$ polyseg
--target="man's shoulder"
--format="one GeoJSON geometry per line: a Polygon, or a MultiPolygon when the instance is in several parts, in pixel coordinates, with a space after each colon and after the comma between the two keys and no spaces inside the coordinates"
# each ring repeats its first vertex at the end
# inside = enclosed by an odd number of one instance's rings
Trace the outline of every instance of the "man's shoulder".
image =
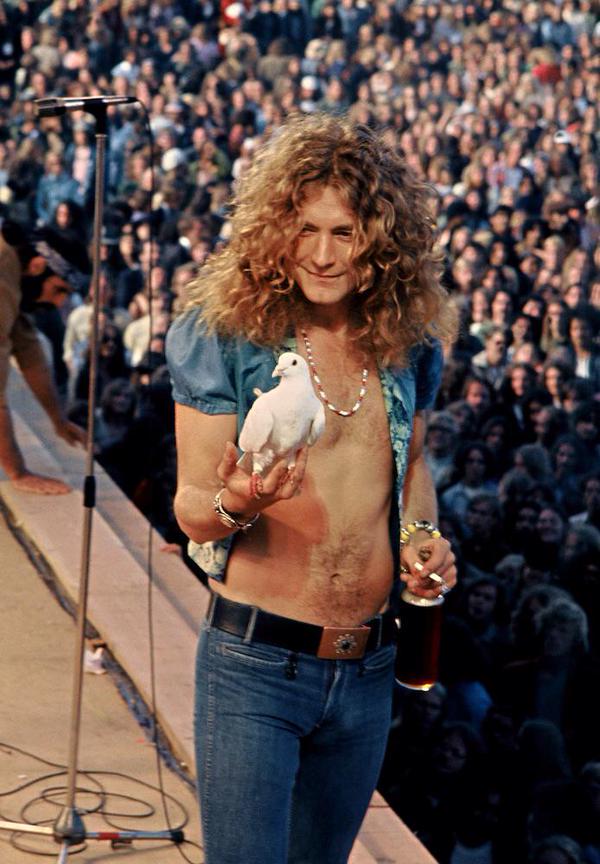
{"type": "MultiPolygon", "coordinates": [[[[242,333],[223,333],[217,328],[208,326],[202,316],[202,306],[198,306],[187,309],[175,318],[171,324],[168,335],[168,343],[172,346],[176,344],[186,345],[189,349],[193,346],[210,345],[211,349],[228,358],[235,358],[242,363],[246,360],[252,362],[253,358],[266,356],[273,357],[273,348],[255,343],[242,333]]],[[[281,350],[286,350],[284,345],[281,350]]]]}

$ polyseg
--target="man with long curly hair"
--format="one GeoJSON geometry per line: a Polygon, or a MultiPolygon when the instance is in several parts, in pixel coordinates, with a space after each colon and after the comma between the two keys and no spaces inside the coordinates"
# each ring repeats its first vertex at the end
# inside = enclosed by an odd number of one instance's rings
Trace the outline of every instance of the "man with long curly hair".
{"type": "Polygon", "coordinates": [[[207,864],[341,864],[347,860],[378,778],[390,721],[396,627],[389,597],[399,574],[414,593],[431,598],[455,584],[456,574],[450,545],[435,531],[436,498],[422,451],[427,411],[435,396],[441,365],[440,341],[451,338],[454,324],[439,280],[440,268],[428,191],[373,131],[338,118],[315,115],[289,120],[258,153],[238,189],[232,212],[230,243],[206,262],[193,288],[190,306],[172,325],[166,344],[177,410],[178,485],[174,508],[180,525],[191,541],[191,554],[208,575],[212,596],[198,651],[196,714],[197,771],[207,864]],[[327,416],[325,432],[309,452],[302,448],[292,469],[281,459],[257,487],[239,462],[235,442],[258,389],[268,391],[279,353],[293,349],[307,359],[327,416]],[[411,543],[398,544],[400,512],[404,526],[423,519],[427,527],[420,559],[411,543]]]}

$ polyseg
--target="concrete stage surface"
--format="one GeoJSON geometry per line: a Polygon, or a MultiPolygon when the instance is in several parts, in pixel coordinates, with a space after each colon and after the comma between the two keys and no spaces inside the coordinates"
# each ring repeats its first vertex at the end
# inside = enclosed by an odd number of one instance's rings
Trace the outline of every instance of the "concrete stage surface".
{"type": "MultiPolygon", "coordinates": [[[[106,791],[105,810],[124,814],[109,818],[123,830],[151,830],[178,826],[184,821],[186,838],[200,844],[199,820],[193,793],[192,717],[193,667],[197,628],[207,606],[208,593],[177,556],[160,552],[161,537],[152,531],[152,588],[147,574],[148,522],[96,465],[98,495],[93,517],[88,612],[88,622],[106,647],[108,675],[84,674],[79,770],[114,772],[81,777],[78,784],[88,789],[99,783],[106,791]],[[157,716],[176,770],[163,766],[162,777],[168,793],[179,803],[170,803],[165,817],[158,785],[155,749],[148,736],[146,706],[151,705],[149,602],[152,606],[157,716]],[[127,814],[153,812],[146,818],[128,818],[127,814]]],[[[64,478],[74,489],[66,496],[46,497],[16,493],[0,471],[0,495],[4,516],[0,515],[0,791],[0,820],[28,820],[52,824],[57,816],[56,794],[45,790],[65,783],[64,775],[26,785],[34,779],[60,772],[68,757],[75,634],[75,623],[63,606],[77,605],[84,509],[81,491],[85,470],[85,454],[68,447],[53,435],[49,423],[16,371],[11,372],[9,398],[18,441],[30,469],[64,478]]],[[[434,860],[376,792],[348,864],[435,864],[434,860]]],[[[101,864],[123,861],[148,864],[202,863],[204,857],[197,847],[185,844],[180,850],[164,841],[136,841],[123,849],[90,839],[86,850],[69,854],[68,861],[101,864]]],[[[50,839],[0,832],[0,861],[4,864],[22,864],[41,860],[41,854],[58,855],[59,847],[50,839]],[[15,847],[24,846],[36,855],[15,847]]],[[[97,813],[83,818],[88,831],[110,830],[111,826],[97,813]]],[[[86,793],[76,798],[77,807],[94,809],[99,806],[99,795],[86,793]]]]}

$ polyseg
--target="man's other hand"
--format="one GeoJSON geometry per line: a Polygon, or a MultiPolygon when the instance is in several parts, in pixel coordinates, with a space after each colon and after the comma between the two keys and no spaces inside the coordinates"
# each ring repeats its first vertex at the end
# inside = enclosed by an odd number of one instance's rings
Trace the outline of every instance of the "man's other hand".
{"type": "Polygon", "coordinates": [[[24,473],[11,479],[12,486],[19,491],[29,493],[41,495],[60,495],[69,493],[72,489],[69,485],[60,480],[36,474],[27,471],[24,473]]]}
{"type": "Polygon", "coordinates": [[[417,595],[428,598],[433,598],[445,593],[456,585],[457,577],[456,559],[448,541],[442,537],[419,543],[406,543],[401,550],[401,579],[406,583],[408,590],[417,595]],[[429,578],[429,573],[434,573],[434,580],[429,578]]]}

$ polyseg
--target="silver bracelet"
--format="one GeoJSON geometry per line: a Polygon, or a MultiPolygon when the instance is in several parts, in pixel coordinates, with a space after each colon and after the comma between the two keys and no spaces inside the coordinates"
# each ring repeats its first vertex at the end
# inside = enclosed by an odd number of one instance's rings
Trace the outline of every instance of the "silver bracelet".
{"type": "Polygon", "coordinates": [[[246,521],[241,521],[237,519],[225,509],[222,503],[222,495],[226,490],[225,487],[218,491],[213,500],[213,508],[220,521],[226,526],[232,530],[239,530],[246,531],[256,522],[260,515],[259,512],[246,521]]]}

